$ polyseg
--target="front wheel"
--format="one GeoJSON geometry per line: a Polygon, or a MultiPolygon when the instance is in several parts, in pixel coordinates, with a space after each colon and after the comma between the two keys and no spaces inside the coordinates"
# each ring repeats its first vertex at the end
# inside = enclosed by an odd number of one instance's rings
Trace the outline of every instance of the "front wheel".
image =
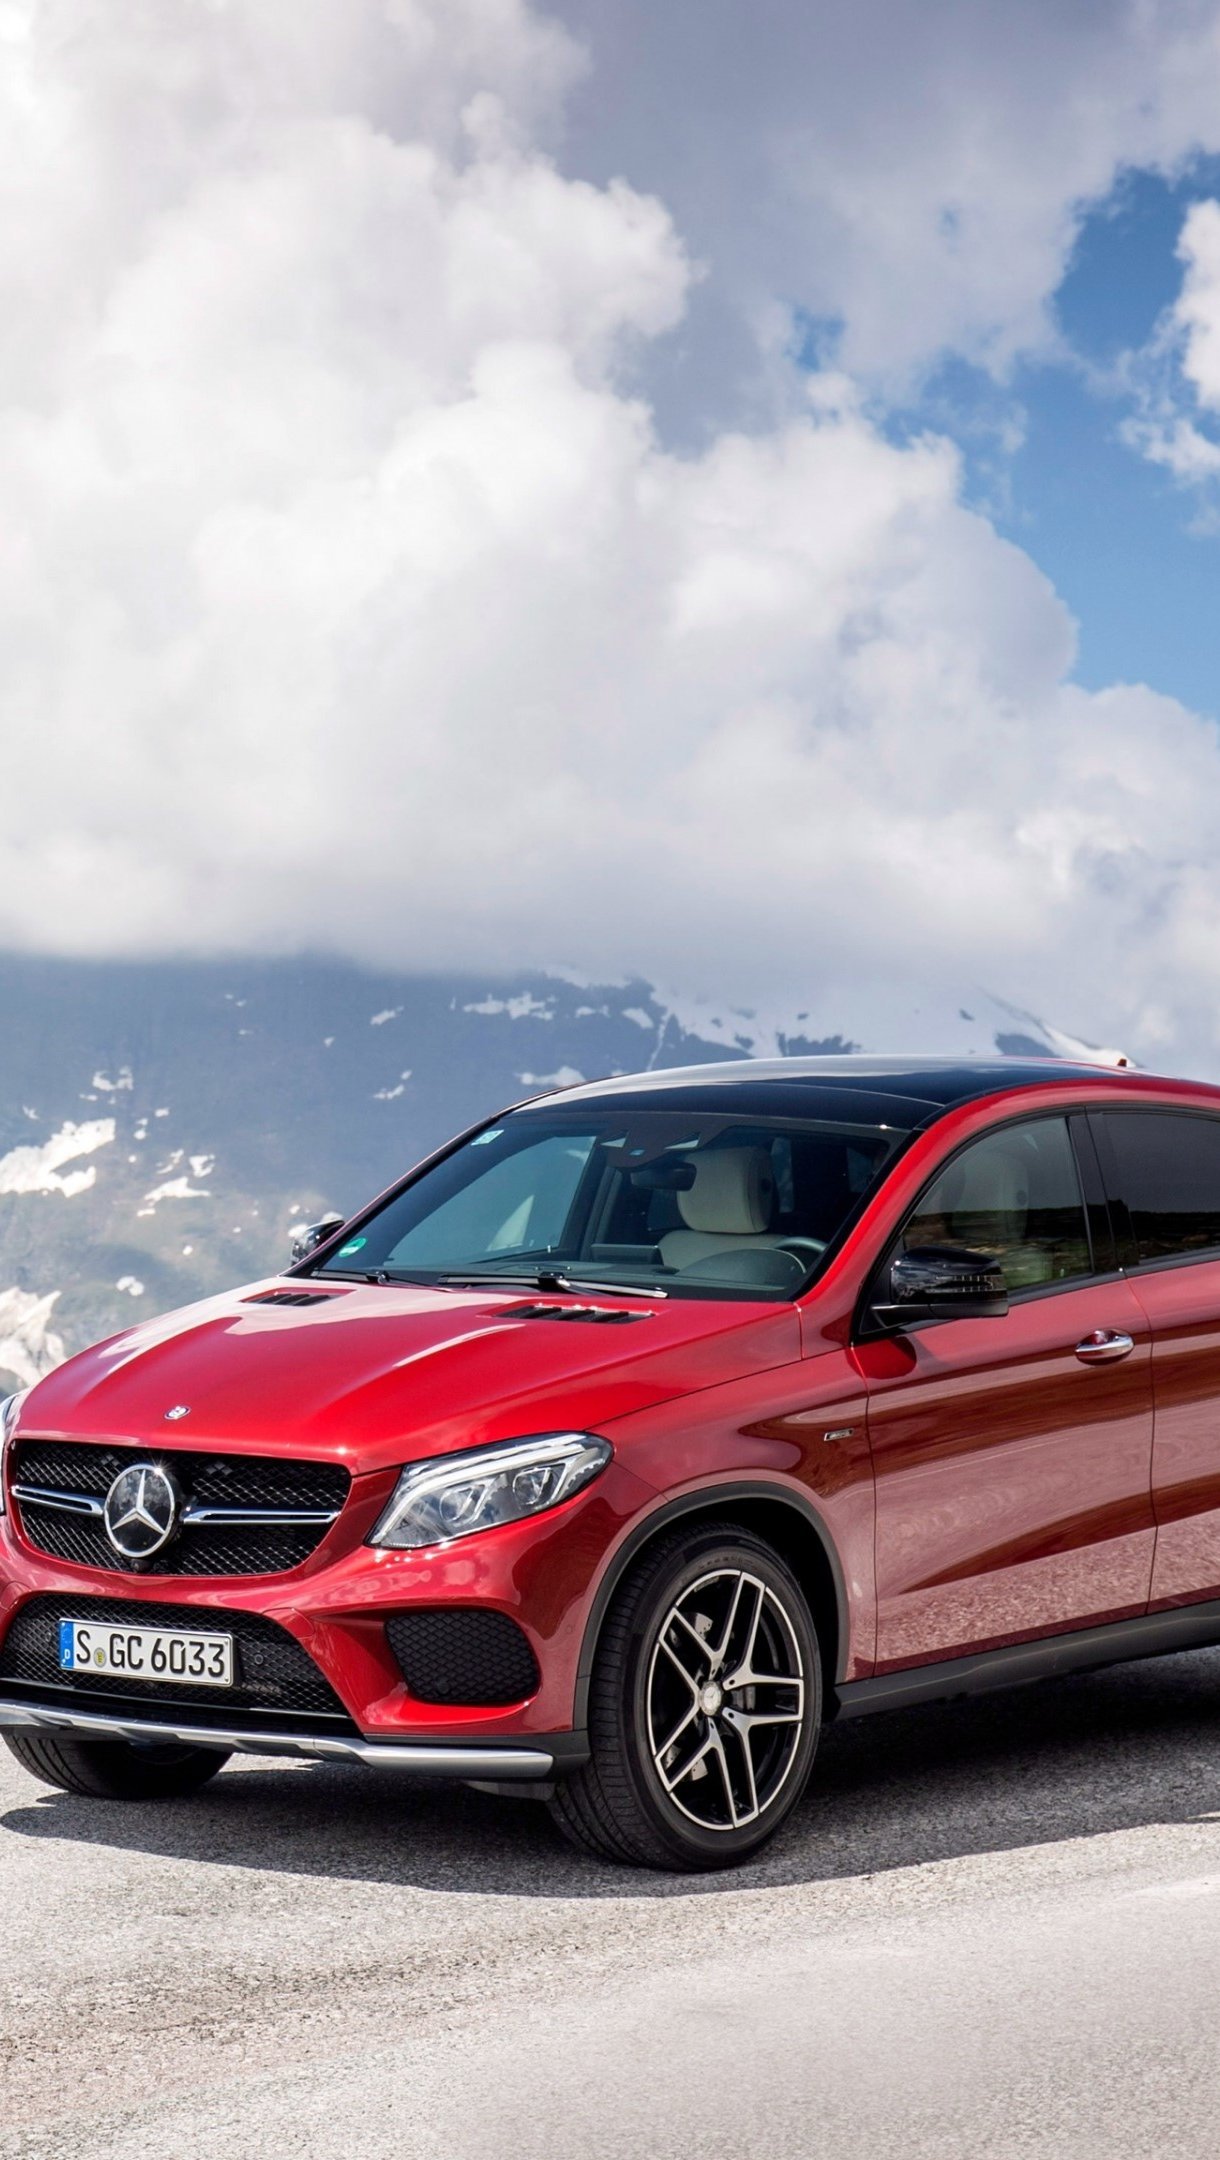
{"type": "Polygon", "coordinates": [[[9,1731],[3,1735],[8,1748],[25,1769],[45,1783],[81,1796],[127,1800],[160,1800],[193,1794],[219,1772],[229,1757],[221,1750],[170,1742],[83,1741],[69,1735],[38,1735],[9,1731]]]}
{"type": "Polygon", "coordinates": [[[618,1594],[601,1637],[590,1697],[591,1762],[559,1785],[550,1804],[553,1817],[570,1840],[602,1857],[660,1868],[700,1870],[735,1864],[767,1842],[794,1807],[809,1777],[821,1722],[821,1668],[815,1629],[806,1599],[786,1563],[759,1538],[723,1522],[671,1534],[646,1554],[618,1594]]]}

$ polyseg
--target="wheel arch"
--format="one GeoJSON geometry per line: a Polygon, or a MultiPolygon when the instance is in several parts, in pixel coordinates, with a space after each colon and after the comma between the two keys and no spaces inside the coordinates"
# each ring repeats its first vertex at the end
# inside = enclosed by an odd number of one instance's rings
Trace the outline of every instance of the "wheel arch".
{"type": "Polygon", "coordinates": [[[637,1523],[616,1550],[598,1585],[586,1623],[576,1680],[574,1720],[577,1731],[587,1726],[589,1687],[602,1628],[616,1593],[627,1573],[657,1539],[680,1523],[695,1527],[699,1519],[731,1521],[765,1538],[793,1570],[811,1607],[822,1655],[824,1685],[828,1696],[843,1678],[849,1639],[849,1611],[842,1566],[828,1527],[810,1499],[788,1487],[761,1480],[738,1480],[698,1489],[662,1504],[637,1523]]]}

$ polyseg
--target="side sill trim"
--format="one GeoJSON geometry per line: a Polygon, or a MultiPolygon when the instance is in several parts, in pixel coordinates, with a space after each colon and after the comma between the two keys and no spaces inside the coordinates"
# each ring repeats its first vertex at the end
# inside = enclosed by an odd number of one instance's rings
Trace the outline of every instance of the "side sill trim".
{"type": "Polygon", "coordinates": [[[54,1708],[25,1702],[0,1700],[0,1727],[50,1733],[67,1732],[83,1739],[210,1746],[227,1752],[261,1753],[352,1762],[436,1778],[538,1781],[550,1779],[556,1765],[552,1750],[481,1745],[434,1745],[257,1731],[224,1731],[210,1726],[156,1722],[144,1718],[128,1720],[82,1710],[54,1708]]]}
{"type": "Polygon", "coordinates": [[[1220,1644],[1220,1604],[1220,1600],[1131,1617],[1125,1620],[935,1663],[898,1670],[836,1687],[832,1712],[836,1719],[963,1697],[1114,1664],[1220,1644]]]}

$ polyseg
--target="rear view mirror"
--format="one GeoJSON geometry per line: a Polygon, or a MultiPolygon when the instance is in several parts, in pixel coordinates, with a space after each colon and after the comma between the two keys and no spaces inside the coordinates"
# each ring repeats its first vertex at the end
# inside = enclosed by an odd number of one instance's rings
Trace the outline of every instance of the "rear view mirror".
{"type": "Polygon", "coordinates": [[[897,1256],[889,1269],[889,1303],[877,1307],[878,1317],[891,1325],[902,1326],[937,1318],[1000,1317],[1008,1312],[1008,1293],[1001,1263],[994,1256],[962,1247],[933,1246],[908,1249],[897,1256]]]}
{"type": "Polygon", "coordinates": [[[332,1237],[335,1232],[343,1226],[345,1218],[337,1214],[331,1214],[312,1224],[293,1229],[291,1233],[291,1256],[293,1262],[303,1261],[313,1251],[332,1237]]]}

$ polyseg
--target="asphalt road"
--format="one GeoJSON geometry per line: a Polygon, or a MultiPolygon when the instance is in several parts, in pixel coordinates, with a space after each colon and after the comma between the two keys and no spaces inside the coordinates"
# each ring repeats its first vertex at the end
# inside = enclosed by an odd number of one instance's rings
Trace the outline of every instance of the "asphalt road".
{"type": "Polygon", "coordinates": [[[421,1789],[356,1770],[235,1762],[199,1800],[147,1808],[84,1802],[38,1787],[4,1753],[0,1781],[0,2155],[17,2160],[208,2160],[301,2155],[311,2160],[671,2160],[1026,2160],[1213,2160],[1220,2149],[1220,1653],[1206,1652],[1035,1688],[970,1706],[905,1712],[830,1734],[799,1818],[765,1859],[726,1878],[664,1878],[604,1868],[568,1852],[535,1806],[421,1789]]]}

